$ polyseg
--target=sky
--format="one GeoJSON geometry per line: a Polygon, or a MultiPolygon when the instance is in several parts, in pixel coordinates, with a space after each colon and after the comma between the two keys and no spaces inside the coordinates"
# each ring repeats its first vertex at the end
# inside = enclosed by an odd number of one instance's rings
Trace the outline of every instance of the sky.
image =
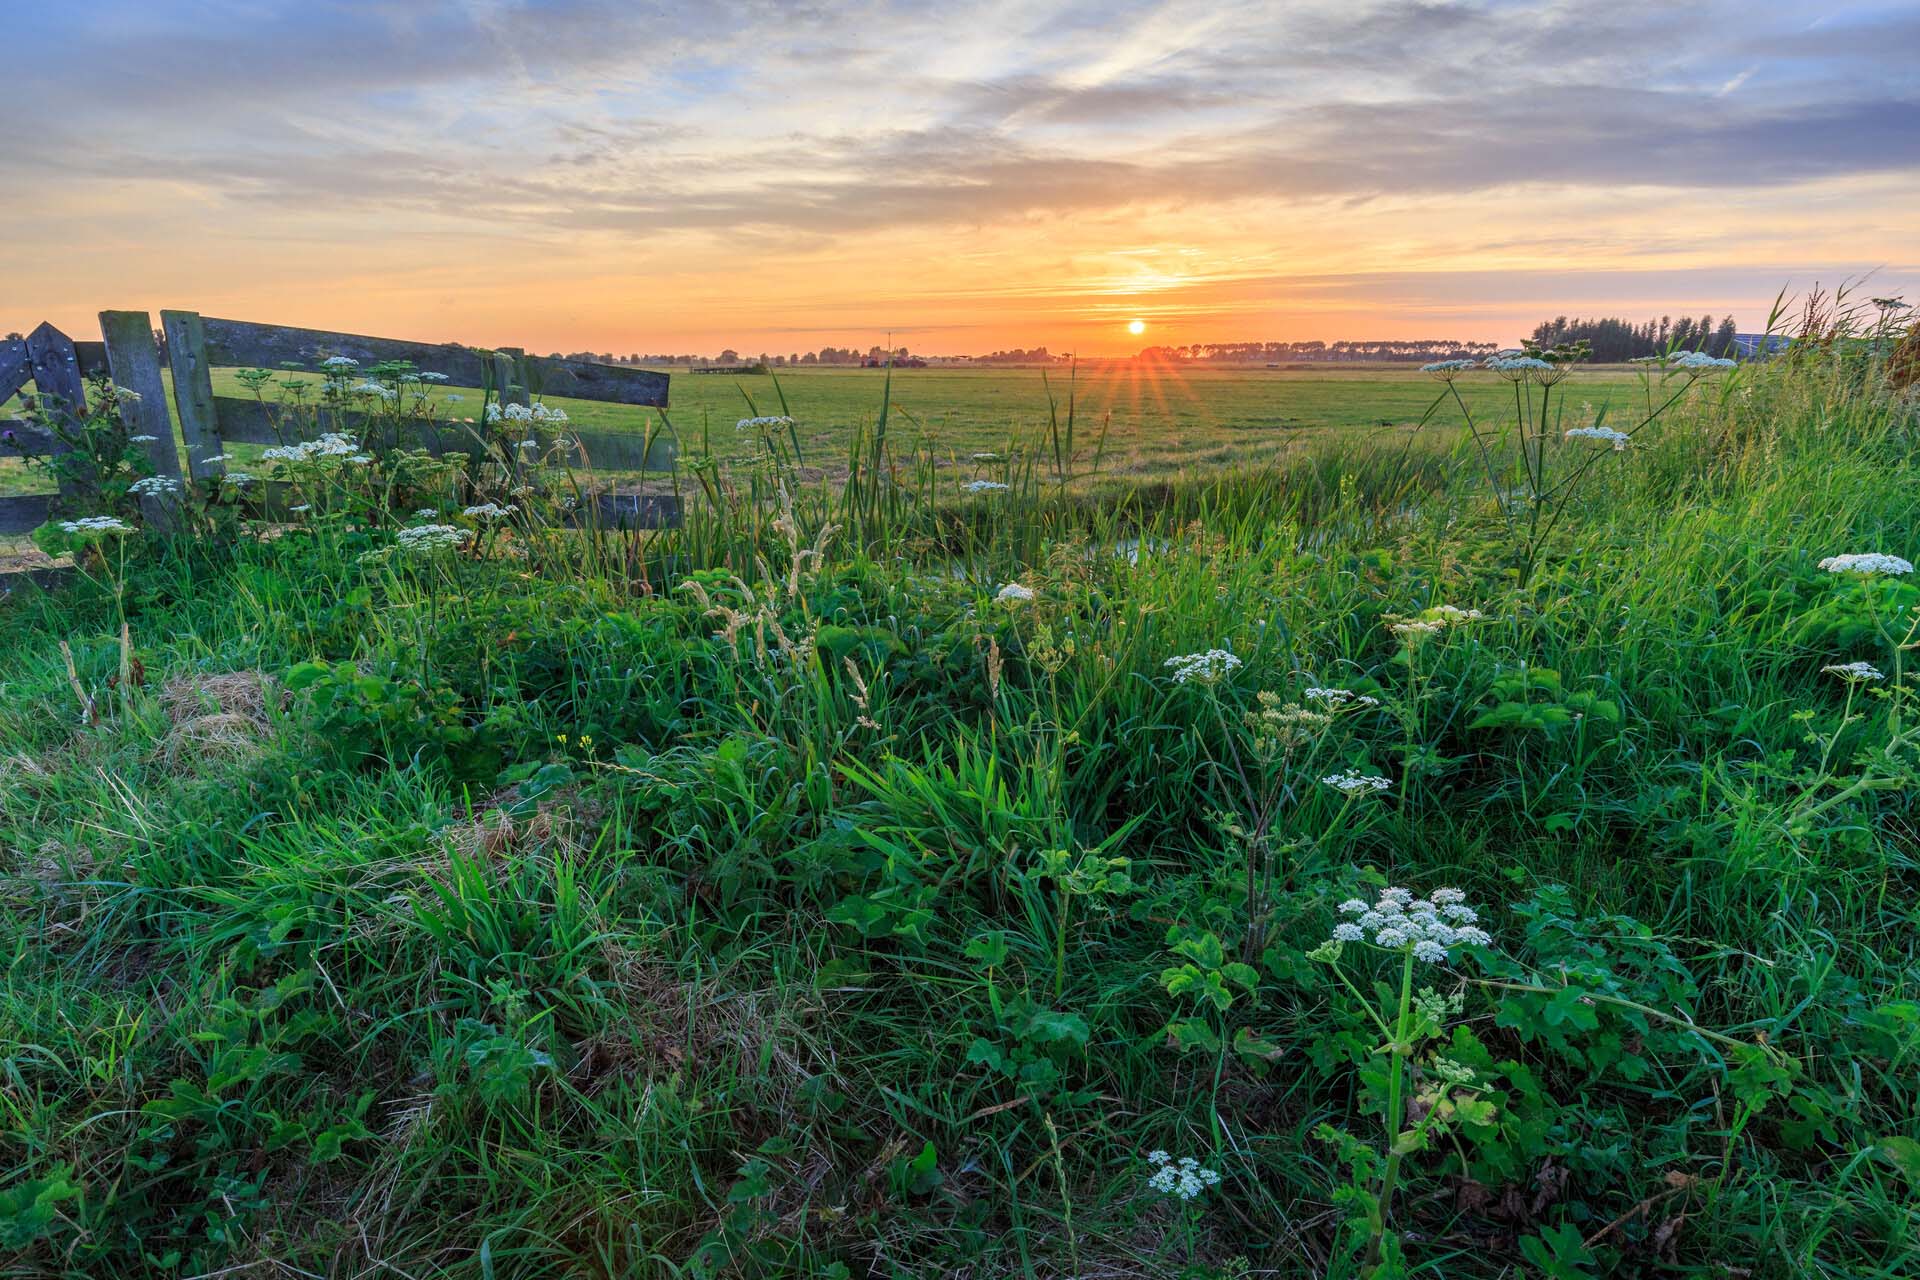
{"type": "Polygon", "coordinates": [[[1369,0],[655,4],[613,0],[73,0],[12,11],[0,92],[0,332],[48,321],[91,337],[99,309],[162,309],[410,338],[568,350],[780,353],[891,342],[928,354],[1028,347],[1112,355],[1149,343],[1427,337],[1512,341],[1552,314],[1728,314],[1755,330],[1778,292],[1866,277],[1870,293],[1920,293],[1920,5],[1899,3],[1373,3],[1369,0]]]}

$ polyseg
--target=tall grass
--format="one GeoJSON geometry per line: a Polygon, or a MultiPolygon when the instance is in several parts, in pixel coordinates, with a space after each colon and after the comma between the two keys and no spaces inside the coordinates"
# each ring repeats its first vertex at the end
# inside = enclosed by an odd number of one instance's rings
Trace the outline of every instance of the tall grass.
{"type": "MultiPolygon", "coordinates": [[[[407,559],[377,523],[332,519],[222,545],[132,541],[121,595],[89,583],[0,605],[0,839],[5,865],[0,1251],[6,1275],[1291,1275],[1911,1274],[1920,1263],[1920,994],[1910,682],[1913,580],[1822,572],[1823,556],[1916,550],[1915,402],[1839,343],[1704,387],[1628,451],[1597,462],[1523,573],[1474,441],[1440,431],[1300,449],[1255,472],[1133,485],[1095,476],[1073,409],[985,462],[895,455],[890,398],[850,433],[845,487],[813,484],[790,432],[747,465],[693,469],[687,525],[653,533],[518,526],[482,534],[464,554],[407,559]],[[1418,974],[1461,1005],[1457,1025],[1398,1068],[1349,991],[1312,960],[1345,899],[1391,882],[1465,889],[1494,941],[1418,974]],[[1395,1160],[1398,1189],[1370,1250],[1362,1223],[1382,1131],[1425,1118],[1437,1054],[1472,1071],[1474,1104],[1395,1160]],[[1151,1185],[1155,1148],[1217,1170],[1220,1183],[1185,1201],[1151,1185]],[[1222,648],[1242,664],[1215,683],[1173,681],[1167,659],[1222,648]],[[1351,797],[1319,781],[1349,769],[1389,779],[1385,793],[1351,797]],[[1394,632],[1443,606],[1480,610],[1482,620],[1394,632]],[[1857,660],[1888,678],[1854,686],[1821,668],[1857,660]],[[956,494],[958,475],[1007,486],[956,494]]],[[[1346,953],[1360,984],[1399,983],[1399,962],[1346,953]]],[[[1575,441],[1541,440],[1552,466],[1590,458],[1575,441]]]]}

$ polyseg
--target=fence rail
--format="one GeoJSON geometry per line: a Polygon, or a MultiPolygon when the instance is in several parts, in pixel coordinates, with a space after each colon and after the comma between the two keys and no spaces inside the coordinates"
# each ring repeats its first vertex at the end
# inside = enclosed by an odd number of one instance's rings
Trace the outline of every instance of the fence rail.
{"type": "MultiPolygon", "coordinates": [[[[194,480],[219,474],[225,444],[287,444],[326,430],[364,435],[380,416],[332,406],[292,415],[261,399],[215,394],[211,372],[218,368],[300,368],[320,372],[325,358],[344,355],[363,366],[406,361],[416,373],[442,375],[450,386],[493,389],[503,402],[527,404],[532,388],[549,395],[641,408],[666,408],[670,377],[660,372],[572,359],[530,356],[517,348],[482,349],[200,316],[190,311],[166,310],[161,313],[165,347],[156,342],[148,312],[100,312],[102,342],[75,342],[46,322],[24,338],[0,341],[0,404],[32,382],[44,412],[85,416],[85,380],[102,372],[140,397],[122,403],[123,421],[130,434],[149,436],[148,457],[157,476],[179,479],[182,451],[194,480]],[[162,367],[172,374],[173,408],[169,411],[162,367]]],[[[667,434],[582,429],[569,423],[565,432],[585,467],[598,472],[646,474],[673,470],[677,446],[667,434]]],[[[610,524],[653,529],[679,523],[682,512],[673,496],[621,493],[611,486],[597,493],[593,513],[610,524]]],[[[426,448],[436,453],[476,452],[485,438],[469,424],[425,419],[379,444],[426,448]]],[[[58,493],[0,497],[0,535],[27,532],[45,522],[58,493]]],[[[33,420],[0,421],[19,451],[47,457],[70,447],[61,434],[33,420]]],[[[147,518],[164,524],[166,509],[149,502],[147,518]]]]}

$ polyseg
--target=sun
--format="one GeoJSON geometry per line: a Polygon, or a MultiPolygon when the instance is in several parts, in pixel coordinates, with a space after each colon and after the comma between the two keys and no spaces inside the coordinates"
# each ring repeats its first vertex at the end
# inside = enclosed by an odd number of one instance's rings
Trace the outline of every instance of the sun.
{"type": "Polygon", "coordinates": [[[1146,325],[1143,319],[1135,318],[1130,321],[1126,326],[1127,330],[1131,335],[1138,336],[1144,333],[1146,325]]]}

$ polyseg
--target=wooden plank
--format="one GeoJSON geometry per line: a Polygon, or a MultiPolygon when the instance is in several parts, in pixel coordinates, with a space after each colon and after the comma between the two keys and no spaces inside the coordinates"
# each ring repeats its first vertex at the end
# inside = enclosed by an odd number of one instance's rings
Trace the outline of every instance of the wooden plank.
{"type": "Polygon", "coordinates": [[[223,453],[201,318],[195,312],[163,310],[161,316],[166,342],[166,353],[172,376],[175,408],[187,453],[189,473],[196,479],[223,474],[223,463],[206,461],[223,453]]]}
{"type": "MultiPolygon", "coordinates": [[[[122,421],[130,435],[147,437],[142,446],[156,478],[179,482],[181,478],[178,448],[149,313],[142,311],[102,311],[99,316],[113,382],[118,387],[133,392],[138,399],[120,398],[122,421]]],[[[162,495],[142,495],[141,510],[148,525],[166,532],[174,523],[179,500],[162,495]]]]}
{"type": "Polygon", "coordinates": [[[629,433],[584,430],[572,433],[579,447],[571,452],[576,463],[583,462],[589,470],[661,472],[672,471],[677,457],[677,448],[672,437],[665,433],[655,433],[649,436],[636,432],[629,433]]]}
{"type": "Polygon", "coordinates": [[[49,494],[0,496],[0,535],[25,533],[37,528],[49,519],[55,495],[49,494]]]}
{"type": "Polygon", "coordinates": [[[648,407],[668,407],[669,375],[629,366],[617,366],[593,362],[543,357],[525,357],[526,384],[537,388],[542,396],[557,396],[648,407]]]}
{"type": "Polygon", "coordinates": [[[291,443],[331,431],[341,431],[357,434],[365,424],[366,415],[356,412],[336,412],[310,405],[300,409],[283,410],[253,398],[214,395],[211,400],[221,442],[271,445],[291,443]],[[309,429],[318,423],[318,430],[309,429]]]}
{"type": "MultiPolygon", "coordinates": [[[[594,514],[600,527],[618,529],[655,529],[679,527],[685,522],[681,501],[677,496],[612,493],[595,494],[596,501],[594,514]]],[[[577,525],[582,523],[577,517],[571,522],[577,525]]]]}
{"type": "Polygon", "coordinates": [[[107,375],[110,371],[110,365],[103,342],[84,340],[74,340],[73,345],[79,370],[83,379],[107,375]]]}
{"type": "Polygon", "coordinates": [[[32,364],[24,337],[0,340],[0,404],[10,399],[32,377],[32,364]]]}
{"type": "Polygon", "coordinates": [[[418,372],[442,374],[463,387],[483,386],[484,366],[480,353],[458,344],[434,344],[207,317],[203,317],[204,347],[210,367],[255,367],[276,369],[286,364],[317,371],[326,357],[344,356],[358,361],[362,370],[381,362],[406,361],[418,372]]]}

